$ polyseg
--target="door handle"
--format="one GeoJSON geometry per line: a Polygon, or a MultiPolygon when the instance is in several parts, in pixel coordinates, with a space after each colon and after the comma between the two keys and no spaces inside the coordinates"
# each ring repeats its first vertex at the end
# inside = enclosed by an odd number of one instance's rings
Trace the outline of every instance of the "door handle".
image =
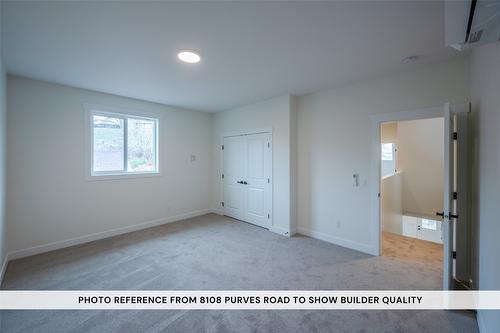
{"type": "Polygon", "coordinates": [[[439,216],[440,216],[447,219],[452,219],[450,218],[458,219],[459,217],[458,215],[452,214],[450,211],[448,215],[445,215],[444,212],[436,212],[436,215],[439,216]]]}

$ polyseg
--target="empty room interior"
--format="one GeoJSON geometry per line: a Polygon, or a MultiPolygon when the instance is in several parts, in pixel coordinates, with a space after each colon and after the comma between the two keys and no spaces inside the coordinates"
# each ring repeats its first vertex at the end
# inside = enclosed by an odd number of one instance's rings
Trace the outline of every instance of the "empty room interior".
{"type": "Polygon", "coordinates": [[[112,292],[238,291],[249,292],[382,291],[476,292],[500,290],[500,202],[500,1],[236,1],[0,1],[0,299],[0,332],[500,332],[500,307],[412,308],[355,307],[344,309],[281,305],[199,308],[120,308],[55,306],[47,307],[35,301],[23,308],[23,297],[37,297],[35,291],[112,292]]]}

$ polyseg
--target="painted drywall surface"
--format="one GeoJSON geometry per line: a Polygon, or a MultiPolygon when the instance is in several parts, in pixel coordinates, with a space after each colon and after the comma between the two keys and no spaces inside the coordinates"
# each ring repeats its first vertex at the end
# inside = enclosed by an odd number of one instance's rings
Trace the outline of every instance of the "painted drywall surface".
{"type": "MultiPolygon", "coordinates": [[[[5,211],[5,206],[6,190],[5,181],[6,159],[5,155],[6,133],[6,75],[1,56],[2,55],[1,46],[0,44],[0,283],[1,281],[2,267],[4,263],[7,249],[6,241],[7,239],[6,234],[5,211]]],[[[2,17],[0,9],[0,19],[2,17]]]]}
{"type": "Polygon", "coordinates": [[[454,61],[437,64],[387,77],[345,87],[316,93],[299,98],[298,129],[298,229],[312,230],[338,242],[364,251],[375,250],[375,235],[371,235],[370,202],[370,187],[372,183],[369,177],[371,158],[371,115],[402,111],[442,105],[444,102],[467,103],[469,96],[468,58],[464,57],[454,61]],[[361,187],[353,187],[352,176],[356,172],[361,178],[361,187]]]}
{"type": "Polygon", "coordinates": [[[290,235],[292,235],[296,232],[297,228],[297,161],[297,131],[298,123],[297,125],[298,107],[298,97],[294,96],[290,96],[290,224],[290,235]]]}
{"type": "Polygon", "coordinates": [[[7,150],[9,158],[7,162],[7,201],[8,205],[7,218],[8,244],[9,252],[146,222],[210,208],[210,186],[206,184],[212,173],[212,123],[210,114],[180,109],[152,103],[16,77],[8,76],[8,111],[7,150]],[[160,168],[163,175],[156,177],[115,180],[87,181],[85,171],[85,119],[84,102],[119,108],[157,113],[160,118],[160,168]],[[197,156],[195,163],[190,161],[191,153],[197,156]]]}
{"type": "Polygon", "coordinates": [[[381,179],[381,216],[382,230],[388,232],[398,234],[402,234],[402,214],[403,210],[402,197],[402,192],[403,172],[399,172],[381,179]]]}
{"type": "MultiPolygon", "coordinates": [[[[479,47],[473,50],[471,60],[471,91],[474,116],[478,118],[477,123],[478,130],[476,142],[479,152],[478,160],[476,197],[477,213],[479,232],[478,256],[479,262],[479,289],[484,290],[500,290],[500,267],[498,263],[498,253],[500,253],[500,224],[499,220],[500,212],[498,193],[500,186],[500,133],[499,129],[500,119],[500,43],[496,43],[479,47]]],[[[478,322],[482,333],[500,332],[500,311],[478,311],[478,322]]]]}
{"type": "Polygon", "coordinates": [[[402,187],[403,201],[403,212],[413,214],[420,216],[434,216],[436,212],[443,210],[443,190],[444,182],[443,169],[444,143],[443,139],[444,135],[444,123],[443,118],[435,118],[433,119],[428,119],[398,122],[398,130],[397,134],[398,148],[398,170],[403,171],[403,183],[402,187]]]}
{"type": "Polygon", "coordinates": [[[291,162],[291,153],[290,126],[291,122],[290,113],[290,107],[292,96],[287,95],[234,109],[214,114],[214,145],[215,149],[214,160],[216,170],[214,191],[215,197],[214,204],[218,209],[222,200],[221,181],[221,160],[222,156],[221,143],[223,134],[239,131],[248,131],[271,128],[273,132],[273,175],[272,179],[273,191],[273,227],[283,232],[290,232],[291,218],[291,182],[292,173],[291,162]]]}

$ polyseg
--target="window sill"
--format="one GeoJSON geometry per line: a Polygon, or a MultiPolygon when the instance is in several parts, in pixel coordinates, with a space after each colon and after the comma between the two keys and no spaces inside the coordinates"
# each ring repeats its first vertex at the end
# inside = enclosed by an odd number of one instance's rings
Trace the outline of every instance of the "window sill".
{"type": "Polygon", "coordinates": [[[86,180],[89,181],[100,181],[119,180],[130,179],[143,178],[160,177],[162,173],[158,172],[146,172],[144,173],[133,173],[111,174],[103,174],[91,175],[87,175],[86,180]]]}

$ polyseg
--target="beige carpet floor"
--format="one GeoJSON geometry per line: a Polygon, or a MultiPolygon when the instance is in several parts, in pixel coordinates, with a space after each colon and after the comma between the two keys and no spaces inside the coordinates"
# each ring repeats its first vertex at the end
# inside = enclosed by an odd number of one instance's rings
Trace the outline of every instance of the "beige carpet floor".
{"type": "Polygon", "coordinates": [[[402,260],[419,264],[425,264],[438,270],[442,270],[443,264],[443,245],[441,244],[431,242],[403,236],[387,232],[383,232],[382,241],[382,255],[388,257],[402,260]]]}
{"type": "MultiPolygon", "coordinates": [[[[14,261],[9,263],[2,289],[46,289],[50,290],[79,289],[147,289],[151,290],[174,289],[327,289],[439,289],[441,285],[441,269],[420,260],[407,260],[384,250],[387,256],[374,257],[304,236],[287,238],[257,227],[228,218],[210,214],[204,216],[77,246],[14,261]]],[[[0,315],[0,332],[187,332],[453,332],[477,332],[476,320],[471,313],[448,311],[2,311],[0,315]]],[[[402,247],[411,252],[411,245],[402,247]]],[[[391,249],[400,247],[395,242],[391,249]]]]}

